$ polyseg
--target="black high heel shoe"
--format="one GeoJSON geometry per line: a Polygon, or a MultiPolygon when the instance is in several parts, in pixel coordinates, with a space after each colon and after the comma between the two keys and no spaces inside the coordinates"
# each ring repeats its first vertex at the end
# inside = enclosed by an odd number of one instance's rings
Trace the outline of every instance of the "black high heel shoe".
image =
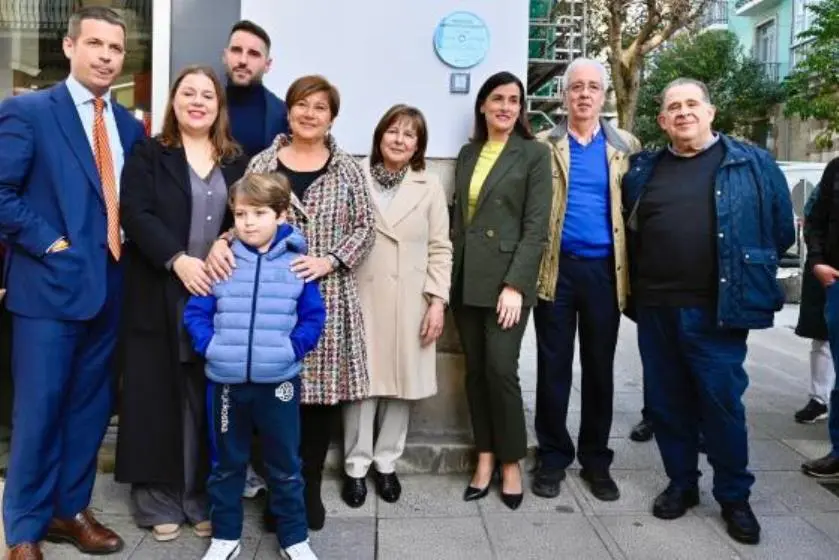
{"type": "Polygon", "coordinates": [[[500,468],[497,462],[496,465],[493,469],[489,483],[483,488],[474,487],[470,484],[465,490],[463,496],[463,501],[473,501],[485,498],[488,495],[490,487],[494,481],[500,480],[500,468]]]}
{"type": "MultiPolygon", "coordinates": [[[[501,485],[502,483],[501,499],[504,504],[511,510],[515,510],[519,508],[523,501],[523,492],[514,494],[511,494],[503,492],[503,477],[501,485]]],[[[520,477],[522,476],[521,471],[521,467],[519,466],[520,477]]]]}

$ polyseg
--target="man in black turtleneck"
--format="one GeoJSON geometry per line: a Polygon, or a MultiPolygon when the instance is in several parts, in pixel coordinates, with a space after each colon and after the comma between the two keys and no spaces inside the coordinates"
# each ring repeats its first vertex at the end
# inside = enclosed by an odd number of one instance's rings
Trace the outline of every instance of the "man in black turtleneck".
{"type": "Polygon", "coordinates": [[[270,53],[271,39],[263,28],[245,19],[235,24],[231,30],[228,45],[224,50],[223,59],[228,79],[227,90],[229,113],[233,136],[242,147],[248,157],[252,157],[269,146],[278,134],[288,132],[287,108],[284,102],[265,87],[262,83],[263,76],[270,68],[271,62],[270,53]]]}

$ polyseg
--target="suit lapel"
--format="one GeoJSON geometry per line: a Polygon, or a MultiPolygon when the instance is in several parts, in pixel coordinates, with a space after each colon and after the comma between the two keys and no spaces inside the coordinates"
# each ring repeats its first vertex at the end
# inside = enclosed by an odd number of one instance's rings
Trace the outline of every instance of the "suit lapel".
{"type": "Polygon", "coordinates": [[[188,166],[184,150],[181,148],[163,148],[161,156],[162,167],[170,176],[175,184],[191,198],[191,191],[188,166]]]}
{"type": "Polygon", "coordinates": [[[112,101],[112,108],[116,124],[125,159],[127,159],[134,144],[139,139],[133,134],[133,130],[137,130],[135,124],[136,120],[128,112],[123,110],[119,105],[112,101]]]}
{"type": "Polygon", "coordinates": [[[424,175],[410,170],[406,175],[401,185],[399,185],[393,199],[384,214],[384,218],[392,229],[395,227],[418,205],[425,195],[427,182],[424,175]]]}
{"type": "Polygon", "coordinates": [[[79,161],[81,166],[100,198],[104,201],[99,174],[95,164],[94,155],[80,118],[77,109],[65,84],[61,84],[53,89],[52,95],[53,103],[53,111],[61,129],[71,149],[79,161]]]}
{"type": "Polygon", "coordinates": [[[468,147],[463,159],[462,170],[459,176],[459,184],[456,185],[456,194],[461,203],[462,218],[464,223],[468,223],[469,191],[470,182],[479,156],[482,145],[475,143],[470,143],[468,147]]]}
{"type": "Polygon", "coordinates": [[[518,136],[512,134],[508,140],[501,153],[489,173],[480,191],[479,195],[475,208],[475,214],[479,211],[483,203],[488,197],[493,188],[497,185],[510,169],[518,160],[520,155],[521,147],[518,136]]]}

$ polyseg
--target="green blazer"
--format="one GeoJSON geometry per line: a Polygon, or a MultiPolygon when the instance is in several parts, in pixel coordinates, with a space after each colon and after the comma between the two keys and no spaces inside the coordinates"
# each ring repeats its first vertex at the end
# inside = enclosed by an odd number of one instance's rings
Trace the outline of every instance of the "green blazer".
{"type": "Polygon", "coordinates": [[[536,304],[536,286],[541,257],[547,238],[552,196],[552,170],[549,150],[547,146],[534,140],[527,140],[514,133],[509,139],[487,177],[481,190],[471,223],[467,219],[469,186],[483,143],[471,142],[462,147],[456,162],[454,204],[452,212],[453,272],[453,296],[462,295],[454,304],[495,308],[502,287],[509,285],[523,293],[523,306],[530,307],[536,304]]]}

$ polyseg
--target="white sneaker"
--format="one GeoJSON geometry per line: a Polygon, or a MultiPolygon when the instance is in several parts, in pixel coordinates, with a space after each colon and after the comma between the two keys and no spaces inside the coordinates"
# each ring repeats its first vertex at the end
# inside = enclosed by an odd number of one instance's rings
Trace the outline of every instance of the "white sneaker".
{"type": "Polygon", "coordinates": [[[241,551],[240,540],[225,540],[213,538],[209,548],[201,560],[232,560],[238,557],[241,551]]]}
{"type": "Polygon", "coordinates": [[[250,464],[249,464],[247,468],[246,481],[242,496],[245,498],[252,499],[258,496],[261,491],[266,491],[266,485],[265,480],[254,471],[250,464]]]}
{"type": "Polygon", "coordinates": [[[306,540],[284,549],[285,552],[291,560],[319,560],[310,547],[309,540],[306,540]]]}

